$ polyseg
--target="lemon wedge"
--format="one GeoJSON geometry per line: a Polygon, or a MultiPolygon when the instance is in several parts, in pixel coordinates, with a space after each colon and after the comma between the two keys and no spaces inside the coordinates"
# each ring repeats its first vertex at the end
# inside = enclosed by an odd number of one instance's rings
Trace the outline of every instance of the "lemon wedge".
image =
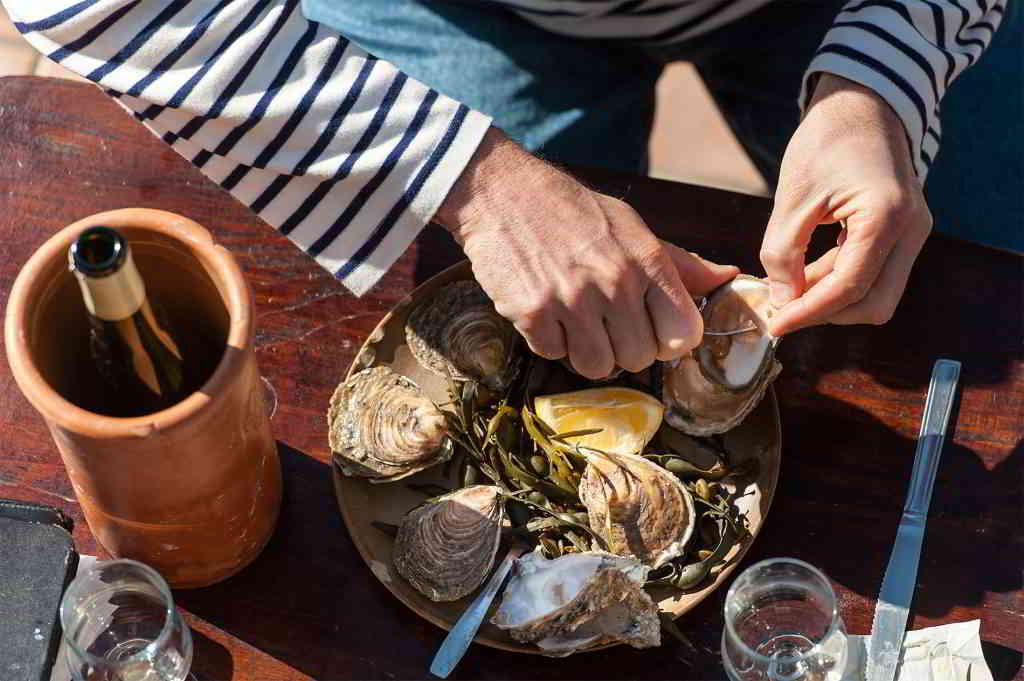
{"type": "Polygon", "coordinates": [[[643,450],[660,426],[664,410],[663,404],[656,398],[637,390],[619,387],[603,387],[536,397],[534,401],[535,414],[557,433],[599,428],[603,430],[599,433],[567,438],[567,442],[593,448],[612,453],[635,454],[643,450]]]}

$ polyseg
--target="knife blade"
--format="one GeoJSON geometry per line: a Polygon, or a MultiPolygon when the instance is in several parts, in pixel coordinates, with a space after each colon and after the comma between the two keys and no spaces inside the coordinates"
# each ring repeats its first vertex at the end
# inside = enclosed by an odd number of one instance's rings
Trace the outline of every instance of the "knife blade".
{"type": "Polygon", "coordinates": [[[941,359],[935,362],[930,382],[908,492],[892,553],[886,569],[875,611],[869,643],[866,670],[867,681],[893,681],[899,661],[906,624],[916,582],[919,559],[930,500],[961,368],[960,363],[952,360],[941,359]]]}
{"type": "Polygon", "coordinates": [[[461,659],[472,642],[492,601],[503,584],[511,568],[519,557],[526,551],[527,547],[521,544],[514,544],[509,549],[504,558],[484,588],[459,619],[446,637],[436,654],[429,669],[432,674],[443,679],[449,675],[461,659]]]}

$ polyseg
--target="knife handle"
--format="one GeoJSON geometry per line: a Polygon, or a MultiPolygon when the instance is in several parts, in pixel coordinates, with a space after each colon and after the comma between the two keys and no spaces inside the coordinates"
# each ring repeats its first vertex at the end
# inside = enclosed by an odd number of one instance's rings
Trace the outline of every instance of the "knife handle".
{"type": "Polygon", "coordinates": [[[915,457],[909,490],[903,513],[905,520],[922,523],[927,514],[956,389],[962,364],[954,360],[941,359],[936,361],[931,377],[915,457]]]}

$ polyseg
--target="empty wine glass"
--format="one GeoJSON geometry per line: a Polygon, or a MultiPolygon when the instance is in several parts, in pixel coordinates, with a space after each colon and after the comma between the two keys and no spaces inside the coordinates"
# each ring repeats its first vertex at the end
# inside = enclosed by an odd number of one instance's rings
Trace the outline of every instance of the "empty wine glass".
{"type": "Polygon", "coordinates": [[[192,642],[189,628],[183,622],[174,605],[171,593],[164,579],[152,568],[133,560],[114,560],[97,563],[79,573],[66,590],[60,606],[60,617],[63,630],[65,659],[74,681],[184,681],[188,679],[192,658],[192,642]]]}
{"type": "Polygon", "coordinates": [[[731,681],[840,681],[846,663],[847,640],[834,593],[827,578],[818,570],[805,562],[790,558],[777,558],[756,563],[742,573],[728,591],[725,603],[725,624],[722,642],[723,663],[731,681]]]}

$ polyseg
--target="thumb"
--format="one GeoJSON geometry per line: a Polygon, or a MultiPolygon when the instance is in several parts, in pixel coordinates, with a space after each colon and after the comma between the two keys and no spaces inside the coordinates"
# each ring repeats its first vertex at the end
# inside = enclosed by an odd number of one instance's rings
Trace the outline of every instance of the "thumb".
{"type": "Polygon", "coordinates": [[[760,260],[765,270],[770,287],[771,304],[777,308],[781,307],[802,295],[806,288],[805,269],[805,256],[811,234],[818,223],[817,216],[813,211],[799,211],[777,202],[773,210],[767,226],[760,253],[760,260]]]}
{"type": "Polygon", "coordinates": [[[667,242],[661,242],[672,260],[679,275],[680,281],[692,297],[702,296],[726,282],[734,278],[740,272],[736,266],[717,264],[667,242]]]}

